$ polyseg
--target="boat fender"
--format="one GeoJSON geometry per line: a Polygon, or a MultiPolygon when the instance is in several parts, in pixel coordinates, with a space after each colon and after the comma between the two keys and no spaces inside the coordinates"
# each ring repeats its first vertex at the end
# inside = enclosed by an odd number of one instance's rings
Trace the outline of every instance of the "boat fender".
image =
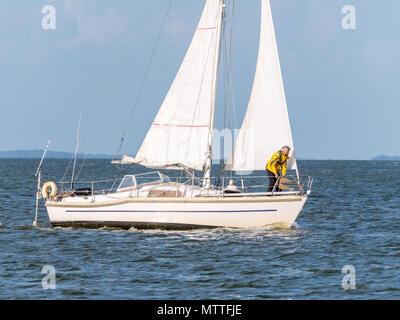
{"type": "Polygon", "coordinates": [[[55,183],[55,182],[50,181],[45,183],[44,184],[42,188],[42,197],[45,199],[52,198],[56,196],[57,192],[57,187],[55,183]],[[49,190],[50,188],[50,192],[49,190]]]}

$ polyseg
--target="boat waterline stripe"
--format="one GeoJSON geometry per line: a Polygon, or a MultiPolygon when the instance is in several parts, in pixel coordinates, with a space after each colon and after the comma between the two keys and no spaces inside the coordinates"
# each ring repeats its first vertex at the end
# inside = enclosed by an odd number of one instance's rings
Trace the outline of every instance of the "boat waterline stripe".
{"type": "Polygon", "coordinates": [[[207,125],[177,125],[167,124],[163,124],[153,123],[154,126],[159,126],[176,127],[184,127],[197,128],[210,127],[207,125]]]}
{"type": "Polygon", "coordinates": [[[142,213],[147,213],[145,212],[152,213],[160,212],[175,213],[240,213],[261,212],[275,212],[278,210],[276,209],[271,209],[267,210],[243,210],[221,211],[189,211],[183,210],[185,211],[173,210],[66,210],[66,212],[73,213],[81,213],[85,212],[100,213],[135,213],[133,212],[142,213]]]}

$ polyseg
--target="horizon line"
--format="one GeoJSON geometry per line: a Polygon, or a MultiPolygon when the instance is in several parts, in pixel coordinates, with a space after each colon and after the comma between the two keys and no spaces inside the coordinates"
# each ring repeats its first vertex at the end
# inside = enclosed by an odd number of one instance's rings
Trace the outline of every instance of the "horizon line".
{"type": "MultiPolygon", "coordinates": [[[[300,156],[296,157],[296,160],[303,161],[365,161],[374,161],[389,160],[393,161],[400,160],[400,156],[377,155],[369,159],[353,159],[331,158],[320,158],[308,156],[300,156]]],[[[44,149],[18,149],[14,150],[0,150],[0,158],[7,159],[7,158],[22,159],[36,159],[42,155],[25,156],[21,155],[21,157],[16,156],[7,157],[6,153],[21,153],[44,152],[44,149]]],[[[115,155],[110,154],[106,153],[91,153],[79,152],[78,155],[87,157],[94,156],[98,158],[101,156],[105,157],[103,159],[113,158],[115,155]]],[[[73,155],[74,152],[67,151],[53,150],[48,150],[47,153],[58,153],[66,155],[73,155]]],[[[214,158],[214,160],[218,161],[223,159],[214,158]]],[[[54,156],[49,156],[46,158],[53,158],[54,156]]]]}

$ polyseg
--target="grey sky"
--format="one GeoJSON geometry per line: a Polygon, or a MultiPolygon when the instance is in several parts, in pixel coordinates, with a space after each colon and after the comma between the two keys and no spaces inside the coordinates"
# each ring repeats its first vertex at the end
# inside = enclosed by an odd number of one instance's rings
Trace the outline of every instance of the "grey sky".
{"type": "MultiPolygon", "coordinates": [[[[2,114],[0,122],[0,150],[43,148],[48,139],[52,140],[52,150],[73,151],[80,112],[83,107],[80,151],[92,153],[114,153],[117,147],[158,35],[169,1],[165,0],[134,1],[122,0],[109,1],[93,0],[13,1],[2,0],[0,4],[0,103],[2,114]],[[56,30],[43,30],[41,26],[42,15],[41,10],[46,3],[56,7],[56,30]]],[[[400,48],[398,15],[400,4],[399,0],[271,0],[273,14],[290,119],[297,156],[324,159],[368,159],[379,154],[400,155],[400,144],[397,138],[399,128],[400,60],[397,56],[400,48]],[[341,25],[342,16],[341,9],[346,3],[356,7],[356,30],[344,30],[341,25]]],[[[189,44],[202,10],[204,0],[175,0],[147,79],[139,104],[129,128],[123,152],[135,155],[172,81],[189,44]]],[[[260,13],[260,0],[236,0],[233,70],[235,102],[240,125],[249,98],[257,55],[260,13]]],[[[223,128],[221,94],[217,108],[217,128],[223,128]]]]}

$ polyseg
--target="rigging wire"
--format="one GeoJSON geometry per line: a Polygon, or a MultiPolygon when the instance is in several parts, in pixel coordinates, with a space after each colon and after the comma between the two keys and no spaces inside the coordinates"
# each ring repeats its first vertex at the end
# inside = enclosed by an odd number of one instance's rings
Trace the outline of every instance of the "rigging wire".
{"type": "Polygon", "coordinates": [[[76,146],[75,151],[72,157],[69,162],[67,167],[61,180],[61,186],[63,187],[65,177],[68,172],[72,162],[74,161],[73,167],[72,170],[72,176],[70,184],[71,184],[71,190],[72,192],[74,181],[74,174],[76,162],[77,152],[78,152],[79,140],[79,135],[82,117],[83,110],[83,106],[80,113],[80,118],[79,120],[77,133],[76,140],[76,146]]]}
{"type": "Polygon", "coordinates": [[[132,118],[135,111],[145,83],[153,60],[159,44],[161,37],[163,31],[173,3],[173,0],[170,0],[168,8],[162,24],[161,29],[158,35],[155,46],[154,47],[148,63],[146,67],[145,73],[137,94],[133,107],[129,115],[127,123],[120,141],[119,147],[118,147],[113,159],[114,160],[117,158],[120,153],[123,144],[125,139],[126,134],[130,124],[132,118]]]}
{"type": "Polygon", "coordinates": [[[74,160],[72,172],[71,183],[71,190],[73,189],[74,181],[75,170],[77,157],[79,145],[79,139],[81,123],[83,110],[83,106],[81,110],[80,116],[77,133],[76,140],[76,146],[74,156],[74,160]]]}
{"type": "MultiPolygon", "coordinates": [[[[227,35],[226,28],[227,30],[226,16],[222,27],[222,59],[224,63],[225,64],[222,64],[224,68],[223,77],[223,88],[224,96],[223,94],[224,102],[224,128],[228,127],[227,126],[226,124],[227,114],[227,91],[228,93],[227,86],[227,35]]],[[[221,176],[224,171],[225,162],[223,158],[221,163],[221,155],[220,157],[220,161],[219,168],[217,173],[218,181],[217,179],[217,184],[218,186],[221,180],[221,176]]],[[[224,139],[224,147],[223,156],[225,153],[225,136],[224,139]]],[[[219,151],[220,153],[221,151],[221,146],[219,151]]]]}
{"type": "Polygon", "coordinates": [[[76,176],[75,179],[75,181],[77,181],[83,167],[87,159],[88,155],[88,153],[86,153],[85,157],[76,176]]]}
{"type": "MultiPolygon", "coordinates": [[[[229,27],[228,29],[227,24],[225,20],[224,29],[224,37],[223,48],[224,50],[223,59],[225,63],[224,66],[224,108],[224,128],[228,128],[232,134],[231,120],[232,108],[232,103],[234,100],[233,96],[232,73],[232,54],[233,40],[234,24],[234,20],[235,0],[230,1],[231,13],[229,27]]],[[[218,181],[217,186],[221,181],[221,177],[224,173],[226,164],[225,164],[224,158],[217,173],[218,181]]],[[[226,152],[225,149],[226,141],[224,136],[224,156],[226,152]]],[[[230,142],[233,142],[234,137],[233,136],[230,142]]],[[[232,155],[230,159],[233,159],[232,155]]],[[[232,169],[231,171],[231,177],[232,175],[232,169]]],[[[229,147],[232,148],[232,145],[229,147]]]]}
{"type": "MultiPolygon", "coordinates": [[[[228,126],[232,133],[231,118],[232,106],[233,94],[232,73],[232,64],[233,60],[232,55],[233,50],[234,20],[235,4],[235,0],[232,0],[232,16],[230,41],[229,54],[229,74],[228,79],[229,83],[228,85],[229,89],[228,100],[228,126]]],[[[233,159],[234,153],[234,148],[231,144],[232,151],[231,149],[231,155],[230,157],[233,164],[234,157],[233,159]]],[[[230,171],[231,177],[232,178],[233,173],[232,166],[230,171]]],[[[234,142],[234,136],[232,136],[232,142],[234,142]]]]}
{"type": "Polygon", "coordinates": [[[69,162],[69,163],[65,171],[60,183],[61,183],[61,186],[63,186],[63,182],[65,177],[66,177],[66,173],[67,174],[73,159],[74,159],[74,155],[73,155],[69,162]]]}

